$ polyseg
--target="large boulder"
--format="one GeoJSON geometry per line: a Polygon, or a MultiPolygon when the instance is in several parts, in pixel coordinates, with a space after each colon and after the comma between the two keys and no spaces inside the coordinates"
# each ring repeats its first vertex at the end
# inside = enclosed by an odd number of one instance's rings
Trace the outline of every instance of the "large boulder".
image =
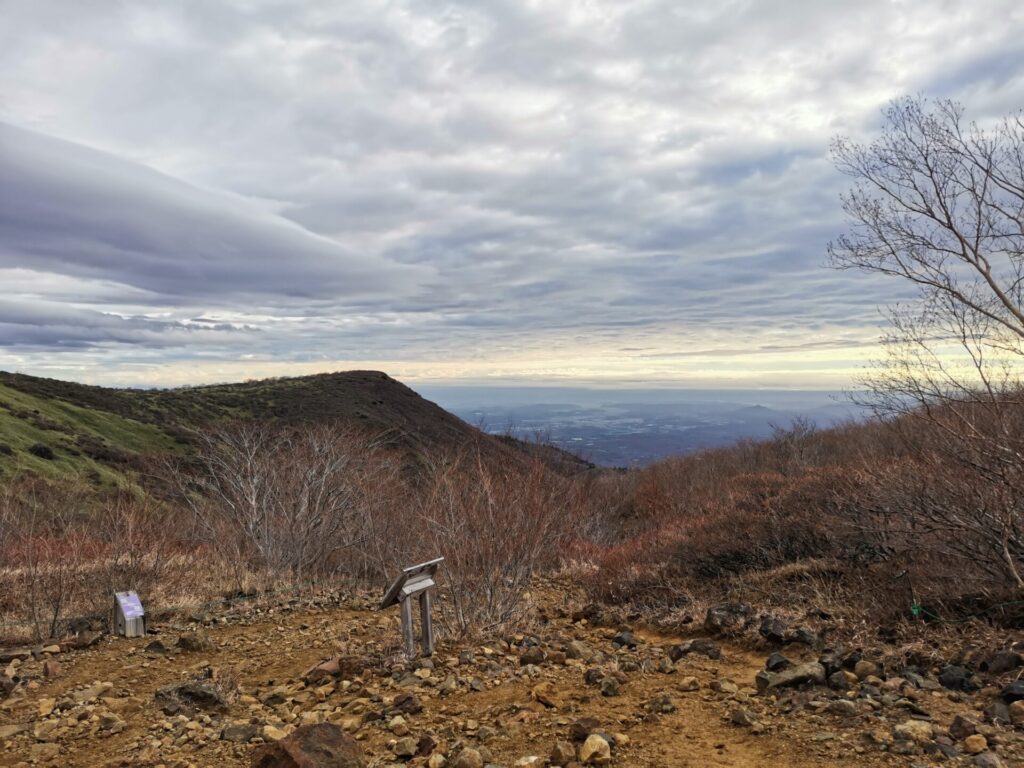
{"type": "Polygon", "coordinates": [[[251,761],[252,768],[366,768],[367,764],[360,746],[338,726],[330,723],[323,723],[299,727],[290,735],[278,741],[256,747],[252,752],[251,761]]]}

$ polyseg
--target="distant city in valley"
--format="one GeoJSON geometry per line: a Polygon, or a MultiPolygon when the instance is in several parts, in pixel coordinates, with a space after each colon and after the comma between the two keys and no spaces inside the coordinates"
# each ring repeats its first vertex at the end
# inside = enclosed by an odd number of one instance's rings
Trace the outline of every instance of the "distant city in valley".
{"type": "Polygon", "coordinates": [[[640,467],[670,456],[736,443],[742,439],[769,438],[776,428],[788,428],[800,416],[823,428],[843,421],[863,418],[867,411],[840,392],[777,390],[679,390],[645,389],[612,390],[559,387],[522,387],[510,388],[423,386],[417,388],[422,394],[463,419],[493,434],[509,433],[524,439],[540,436],[599,465],[611,467],[640,467]]]}

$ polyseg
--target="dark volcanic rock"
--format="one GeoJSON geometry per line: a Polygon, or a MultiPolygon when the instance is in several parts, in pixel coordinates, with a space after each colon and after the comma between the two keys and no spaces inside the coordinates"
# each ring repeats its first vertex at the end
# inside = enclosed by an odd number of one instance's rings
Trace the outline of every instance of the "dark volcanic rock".
{"type": "Polygon", "coordinates": [[[819,641],[818,635],[806,627],[798,627],[789,638],[791,642],[811,646],[816,646],[819,641]]]}
{"type": "Polygon", "coordinates": [[[577,622],[584,620],[591,624],[596,624],[600,622],[603,616],[603,610],[599,604],[591,603],[586,605],[581,609],[572,613],[571,618],[573,622],[577,622]]]}
{"type": "Polygon", "coordinates": [[[575,742],[582,742],[592,733],[596,732],[600,728],[601,724],[597,718],[591,717],[584,717],[575,721],[570,725],[569,732],[570,739],[575,742]]]}
{"type": "Polygon", "coordinates": [[[777,616],[767,615],[762,618],[758,633],[766,640],[772,643],[781,644],[786,642],[788,629],[788,625],[777,616]]]}
{"type": "Polygon", "coordinates": [[[531,664],[540,665],[545,661],[546,655],[542,649],[538,646],[534,646],[525,649],[520,657],[520,666],[526,666],[531,664]]]}
{"type": "Polygon", "coordinates": [[[788,668],[793,665],[785,656],[779,653],[772,653],[766,661],[765,668],[769,671],[774,672],[778,672],[788,668]]]}
{"type": "Polygon", "coordinates": [[[997,652],[988,658],[982,666],[983,670],[995,675],[1000,675],[1018,668],[1024,664],[1024,660],[1020,654],[1013,651],[1004,650],[997,652]]]}
{"type": "Polygon", "coordinates": [[[707,631],[713,633],[724,633],[733,632],[743,629],[753,618],[754,610],[748,603],[727,603],[708,609],[705,619],[704,626],[707,631]]]}
{"type": "Polygon", "coordinates": [[[1009,703],[1020,700],[1024,700],[1024,680],[1019,680],[1010,683],[1003,688],[1000,694],[1004,702],[1009,703]]]}
{"type": "Polygon", "coordinates": [[[391,707],[387,711],[387,715],[392,716],[399,714],[417,714],[423,710],[423,706],[418,697],[411,693],[404,693],[399,695],[395,698],[391,707]]]}
{"type": "Polygon", "coordinates": [[[252,768],[366,768],[367,764],[360,746],[337,725],[323,723],[300,727],[287,737],[271,744],[260,745],[253,750],[251,761],[252,768]]]}
{"type": "Polygon", "coordinates": [[[717,643],[708,639],[698,638],[678,644],[669,647],[666,652],[670,659],[675,662],[691,653],[697,653],[706,656],[711,659],[719,659],[721,656],[721,650],[717,643]]]}
{"type": "Polygon", "coordinates": [[[224,694],[215,684],[212,680],[192,680],[159,688],[155,694],[155,699],[165,707],[169,706],[175,711],[179,711],[182,705],[189,708],[210,711],[223,711],[227,709],[228,701],[224,694]]]}
{"type": "Polygon", "coordinates": [[[632,632],[625,630],[618,633],[612,638],[611,642],[614,647],[619,648],[623,647],[632,649],[637,647],[637,642],[632,632]]]}
{"type": "Polygon", "coordinates": [[[944,687],[951,690],[965,691],[970,689],[969,674],[966,669],[960,666],[952,665],[948,665],[943,668],[938,677],[939,683],[944,687]]]}

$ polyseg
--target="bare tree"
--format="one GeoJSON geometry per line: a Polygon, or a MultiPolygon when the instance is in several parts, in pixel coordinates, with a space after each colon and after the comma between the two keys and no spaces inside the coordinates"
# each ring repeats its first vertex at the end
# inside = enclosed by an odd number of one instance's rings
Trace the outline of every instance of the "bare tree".
{"type": "Polygon", "coordinates": [[[892,329],[884,340],[886,355],[865,378],[880,415],[904,417],[893,423],[915,424],[910,434],[922,468],[938,463],[955,473],[912,504],[900,504],[915,536],[963,553],[968,560],[984,559],[986,570],[997,564],[999,577],[1020,590],[1024,586],[1024,451],[1022,372],[1024,357],[1024,120],[1020,112],[986,128],[964,121],[962,108],[953,102],[905,98],[889,105],[881,135],[870,145],[837,138],[832,149],[837,167],[855,181],[841,201],[850,221],[849,232],[828,246],[835,267],[854,268],[902,280],[914,289],[914,300],[891,310],[892,329]]]}
{"type": "Polygon", "coordinates": [[[274,576],[313,577],[348,567],[339,556],[365,540],[366,494],[374,485],[367,476],[380,474],[389,464],[379,449],[379,443],[353,429],[330,426],[285,427],[247,421],[200,434],[197,455],[191,467],[173,466],[166,474],[179,497],[191,511],[202,540],[220,547],[225,558],[234,565],[236,585],[240,587],[245,568],[252,566],[274,576]]]}

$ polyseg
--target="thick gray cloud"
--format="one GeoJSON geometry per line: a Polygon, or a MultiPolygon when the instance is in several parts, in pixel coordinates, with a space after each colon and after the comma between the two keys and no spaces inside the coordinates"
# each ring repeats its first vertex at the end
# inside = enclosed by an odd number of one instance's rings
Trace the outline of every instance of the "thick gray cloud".
{"type": "Polygon", "coordinates": [[[972,116],[984,121],[1024,106],[1024,9],[1010,0],[984,3],[798,2],[480,2],[189,1],[160,3],[7,1],[0,38],[0,194],[0,277],[11,305],[0,319],[0,366],[71,374],[108,380],[173,381],[307,370],[367,360],[413,378],[552,378],[711,381],[727,357],[736,381],[837,384],[877,333],[876,305],[901,299],[900,287],[823,269],[824,243],[843,228],[836,198],[844,183],[827,161],[828,140],[837,133],[868,136],[887,100],[908,92],[960,98],[972,116]],[[58,302],[83,315],[77,323],[57,311],[58,302]]]}

